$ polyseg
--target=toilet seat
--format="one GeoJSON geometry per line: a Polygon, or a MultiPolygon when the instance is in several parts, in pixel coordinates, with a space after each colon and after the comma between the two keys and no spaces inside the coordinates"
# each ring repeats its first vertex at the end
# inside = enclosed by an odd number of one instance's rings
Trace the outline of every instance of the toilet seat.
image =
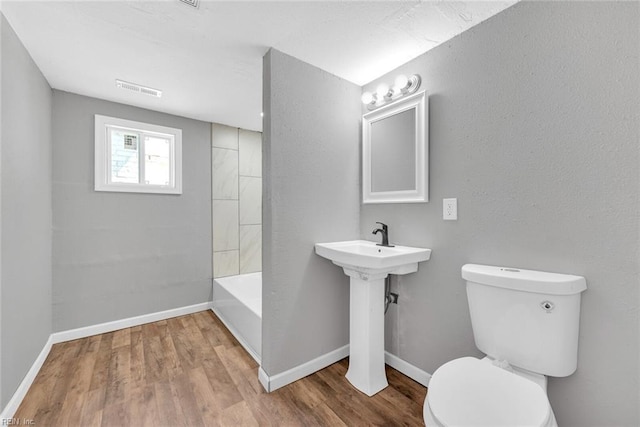
{"type": "Polygon", "coordinates": [[[436,370],[430,381],[425,406],[428,405],[431,413],[437,422],[445,426],[490,426],[494,427],[533,426],[547,426],[553,417],[550,405],[546,394],[540,386],[531,381],[493,365],[489,362],[470,357],[463,357],[446,363],[436,370]]]}

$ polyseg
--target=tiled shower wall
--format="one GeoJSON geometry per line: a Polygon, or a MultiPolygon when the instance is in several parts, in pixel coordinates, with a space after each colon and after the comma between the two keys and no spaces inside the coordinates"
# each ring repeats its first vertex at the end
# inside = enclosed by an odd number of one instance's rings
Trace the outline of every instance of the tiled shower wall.
{"type": "Polygon", "coordinates": [[[212,216],[213,248],[213,273],[215,278],[261,271],[262,222],[262,154],[261,133],[212,123],[212,216]]]}

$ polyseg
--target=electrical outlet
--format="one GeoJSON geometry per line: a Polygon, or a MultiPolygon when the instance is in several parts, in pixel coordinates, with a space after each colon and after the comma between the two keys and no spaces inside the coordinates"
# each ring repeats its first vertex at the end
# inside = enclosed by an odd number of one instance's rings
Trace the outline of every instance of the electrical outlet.
{"type": "Polygon", "coordinates": [[[457,198],[450,198],[448,199],[443,199],[443,220],[457,220],[457,198]]]}

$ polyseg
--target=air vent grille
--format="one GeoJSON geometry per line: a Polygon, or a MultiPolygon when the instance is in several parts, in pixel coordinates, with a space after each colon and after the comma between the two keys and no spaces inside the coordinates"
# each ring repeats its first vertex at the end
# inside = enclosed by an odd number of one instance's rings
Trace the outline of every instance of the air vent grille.
{"type": "Polygon", "coordinates": [[[120,88],[126,89],[131,91],[148,95],[160,98],[162,96],[162,92],[163,91],[143,86],[133,83],[120,80],[116,80],[116,86],[120,88]]]}
{"type": "Polygon", "coordinates": [[[192,7],[197,8],[199,7],[199,1],[201,0],[178,0],[181,2],[192,7]]]}

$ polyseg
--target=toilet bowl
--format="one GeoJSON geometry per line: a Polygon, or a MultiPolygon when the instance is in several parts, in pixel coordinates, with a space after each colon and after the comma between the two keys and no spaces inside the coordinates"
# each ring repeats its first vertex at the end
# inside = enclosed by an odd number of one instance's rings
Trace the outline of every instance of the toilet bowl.
{"type": "Polygon", "coordinates": [[[488,356],[483,359],[464,357],[447,362],[436,370],[430,380],[423,410],[424,421],[427,426],[556,427],[557,423],[547,396],[547,376],[565,377],[574,373],[577,367],[580,295],[586,288],[585,277],[512,268],[468,264],[462,267],[462,276],[465,280],[472,328],[476,347],[488,356]]]}
{"type": "Polygon", "coordinates": [[[518,374],[496,366],[487,358],[481,360],[473,357],[463,357],[449,362],[438,368],[431,378],[423,410],[424,421],[427,427],[462,426],[511,427],[517,426],[558,427],[545,391],[539,384],[518,374]]]}

